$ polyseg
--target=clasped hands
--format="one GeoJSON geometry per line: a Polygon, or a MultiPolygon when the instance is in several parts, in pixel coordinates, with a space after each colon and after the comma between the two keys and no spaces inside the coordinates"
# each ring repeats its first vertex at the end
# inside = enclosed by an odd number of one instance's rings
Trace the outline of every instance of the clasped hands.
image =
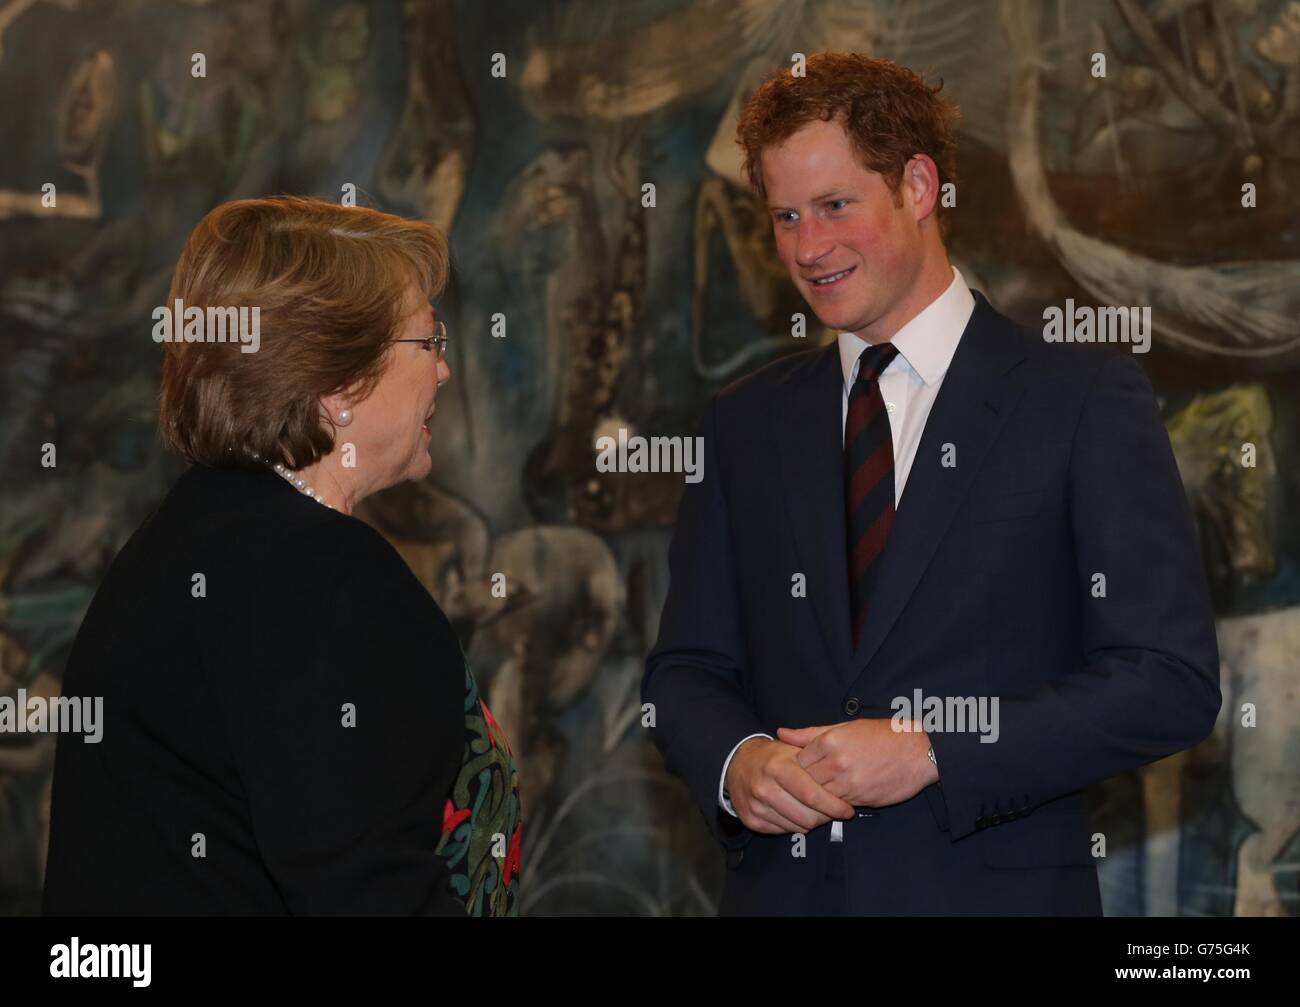
{"type": "Polygon", "coordinates": [[[855,807],[881,807],[905,801],[939,778],[936,765],[928,759],[929,738],[917,723],[910,732],[895,730],[893,718],[878,719],[857,719],[837,724],[796,729],[778,728],[777,739],[755,738],[743,743],[733,756],[724,782],[733,806],[742,823],[753,831],[770,834],[805,833],[833,819],[852,819],[855,807]]]}

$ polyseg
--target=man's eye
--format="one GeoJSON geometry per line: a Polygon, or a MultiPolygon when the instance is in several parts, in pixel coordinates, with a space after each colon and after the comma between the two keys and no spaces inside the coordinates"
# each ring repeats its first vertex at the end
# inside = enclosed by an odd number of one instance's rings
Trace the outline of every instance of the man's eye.
{"type": "Polygon", "coordinates": [[[847,200],[840,199],[830,201],[827,205],[832,209],[837,210],[843,208],[843,206],[847,205],[847,200]]]}
{"type": "Polygon", "coordinates": [[[792,223],[796,217],[795,213],[788,211],[784,211],[777,214],[776,218],[779,223],[792,223]]]}

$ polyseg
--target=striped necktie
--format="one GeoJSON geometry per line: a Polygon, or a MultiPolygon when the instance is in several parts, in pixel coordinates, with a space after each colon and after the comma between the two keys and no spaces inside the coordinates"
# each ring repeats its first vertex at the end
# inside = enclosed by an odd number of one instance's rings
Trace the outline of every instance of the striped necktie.
{"type": "Polygon", "coordinates": [[[853,644],[856,651],[866,623],[878,560],[884,550],[895,510],[894,458],[890,423],[877,379],[899,352],[890,341],[865,348],[860,357],[857,378],[850,392],[845,432],[845,473],[848,562],[853,644]]]}

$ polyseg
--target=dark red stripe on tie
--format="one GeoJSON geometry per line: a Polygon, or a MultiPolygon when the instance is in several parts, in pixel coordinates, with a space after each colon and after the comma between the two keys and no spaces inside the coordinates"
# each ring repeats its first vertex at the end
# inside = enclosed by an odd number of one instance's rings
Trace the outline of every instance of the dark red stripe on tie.
{"type": "Polygon", "coordinates": [[[894,509],[890,508],[877,516],[865,534],[857,540],[851,560],[849,574],[854,581],[858,581],[869,574],[874,563],[883,552],[894,517],[894,509]]]}
{"type": "Polygon", "coordinates": [[[845,442],[846,448],[861,436],[883,408],[883,401],[879,399],[873,401],[869,398],[865,409],[859,409],[856,413],[851,407],[847,421],[845,435],[845,442]]]}
{"type": "Polygon", "coordinates": [[[871,455],[852,474],[852,484],[850,488],[850,497],[854,500],[864,500],[871,491],[884,476],[893,472],[893,458],[892,445],[888,440],[879,445],[871,455]]]}

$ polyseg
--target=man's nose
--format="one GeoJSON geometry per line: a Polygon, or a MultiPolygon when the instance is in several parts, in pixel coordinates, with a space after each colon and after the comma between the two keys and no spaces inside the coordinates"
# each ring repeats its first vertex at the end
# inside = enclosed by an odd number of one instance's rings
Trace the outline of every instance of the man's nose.
{"type": "Polygon", "coordinates": [[[452,373],[446,360],[443,359],[438,362],[437,371],[437,383],[440,388],[445,383],[451,379],[452,373]]]}
{"type": "Polygon", "coordinates": [[[833,243],[819,228],[815,222],[801,221],[799,227],[796,238],[795,257],[798,264],[802,266],[809,266],[813,265],[825,256],[833,247],[833,243]]]}

